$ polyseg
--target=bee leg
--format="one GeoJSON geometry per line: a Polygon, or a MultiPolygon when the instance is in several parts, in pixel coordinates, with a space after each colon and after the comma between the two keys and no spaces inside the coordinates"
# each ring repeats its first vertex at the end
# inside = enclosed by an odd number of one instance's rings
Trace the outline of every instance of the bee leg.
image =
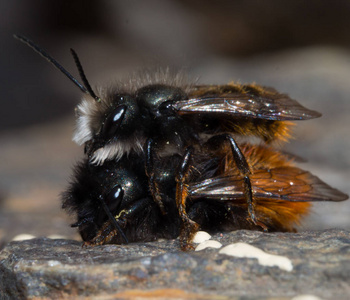
{"type": "MultiPolygon", "coordinates": [[[[125,228],[129,220],[135,219],[141,213],[146,209],[149,204],[148,198],[143,198],[138,200],[119,212],[119,214],[113,218],[118,225],[119,228],[125,228]]],[[[90,241],[84,242],[83,247],[100,245],[107,244],[113,242],[113,239],[118,236],[118,232],[121,232],[115,228],[114,223],[110,219],[104,223],[99,231],[98,231],[96,236],[90,241]]]]}
{"type": "Polygon", "coordinates": [[[99,199],[102,205],[102,206],[106,213],[109,219],[112,223],[117,231],[120,231],[119,232],[126,243],[127,244],[128,244],[128,240],[125,234],[114,217],[113,216],[110,210],[106,204],[102,196],[100,196],[99,199]]]}
{"type": "Polygon", "coordinates": [[[145,166],[145,171],[148,178],[148,183],[150,191],[154,200],[159,207],[161,211],[161,212],[164,216],[166,213],[162,198],[159,191],[159,187],[158,184],[155,179],[154,164],[154,147],[153,140],[148,138],[147,143],[146,155],[145,166]]]}
{"type": "Polygon", "coordinates": [[[268,229],[266,225],[259,221],[257,219],[255,212],[255,200],[253,195],[250,177],[251,173],[249,166],[244,156],[236,142],[232,136],[228,134],[224,134],[216,136],[212,138],[213,140],[220,139],[229,141],[234,160],[240,174],[243,178],[244,182],[244,194],[247,202],[248,208],[248,213],[251,220],[254,224],[261,227],[265,232],[268,229]]]}
{"type": "Polygon", "coordinates": [[[113,237],[117,236],[118,232],[110,220],[108,220],[103,224],[101,228],[97,233],[97,234],[93,239],[89,241],[85,241],[82,246],[83,247],[85,248],[91,246],[96,246],[100,245],[107,244],[113,239],[113,237]]]}
{"type": "Polygon", "coordinates": [[[180,235],[180,239],[181,249],[185,251],[188,250],[193,249],[191,242],[195,233],[199,230],[199,225],[188,217],[186,210],[186,201],[188,193],[187,188],[185,183],[187,178],[189,174],[191,164],[191,158],[193,151],[193,147],[187,147],[183,160],[176,174],[176,202],[180,217],[183,223],[180,235]]]}

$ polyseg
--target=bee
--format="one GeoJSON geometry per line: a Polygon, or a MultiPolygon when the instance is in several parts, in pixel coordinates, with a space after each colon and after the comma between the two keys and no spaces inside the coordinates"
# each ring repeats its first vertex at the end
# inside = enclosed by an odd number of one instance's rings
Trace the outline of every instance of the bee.
{"type": "MultiPolygon", "coordinates": [[[[256,196],[253,177],[255,170],[248,160],[239,140],[243,137],[256,137],[267,145],[289,140],[292,121],[313,119],[322,115],[317,112],[306,108],[288,96],[273,89],[253,84],[201,85],[185,85],[179,77],[171,77],[168,71],[153,76],[147,75],[144,80],[131,81],[127,84],[94,92],[87,79],[77,54],[71,48],[83,85],[40,47],[25,37],[16,35],[15,37],[29,46],[45,58],[63,73],[84,93],[84,98],[77,108],[77,124],[73,139],[77,143],[84,146],[87,159],[77,170],[75,182],[65,196],[64,205],[77,213],[78,221],[73,225],[78,227],[84,240],[93,244],[105,243],[122,237],[125,242],[143,239],[124,232],[125,225],[115,220],[124,209],[119,212],[119,200],[113,200],[111,185],[123,186],[130,183],[134,179],[137,183],[136,187],[144,189],[145,201],[140,203],[153,208],[150,214],[158,216],[150,219],[157,223],[177,211],[176,217],[171,218],[177,224],[180,217],[182,248],[186,248],[197,229],[211,223],[206,217],[204,222],[197,222],[197,214],[191,212],[192,207],[205,207],[211,202],[225,206],[231,201],[219,201],[221,191],[207,197],[193,186],[187,184],[192,168],[200,170],[202,165],[210,165],[214,173],[200,171],[204,176],[195,179],[201,182],[211,181],[219,184],[221,190],[242,186],[237,195],[233,193],[228,199],[234,199],[242,191],[246,211],[245,215],[251,227],[266,230],[277,227],[270,217],[259,212],[257,202],[260,198],[256,196]],[[224,159],[223,148],[231,154],[224,169],[237,171],[239,179],[225,182],[220,176],[227,176],[220,161],[224,159]],[[163,164],[169,160],[174,183],[164,181],[165,173],[158,174],[157,163],[163,164]],[[133,171],[134,175],[127,177],[110,176],[105,173],[110,170],[115,174],[133,171]],[[97,199],[89,185],[79,183],[89,179],[101,183],[91,184],[98,193],[97,199]],[[188,206],[187,196],[190,199],[198,197],[203,200],[188,206]],[[75,192],[77,186],[85,188],[89,194],[84,196],[84,192],[79,189],[75,192]],[[164,186],[170,187],[174,194],[163,191],[164,186]],[[111,234],[110,225],[118,234],[111,234]],[[157,213],[158,209],[163,217],[159,217],[157,213]],[[104,184],[98,180],[108,180],[104,184]]],[[[280,186],[275,183],[272,197],[278,197],[280,186]]],[[[313,181],[309,178],[304,184],[315,190],[313,181]]],[[[131,211],[136,212],[138,207],[132,200],[131,211]]],[[[270,172],[272,168],[268,162],[264,167],[266,172],[270,172]]],[[[142,214],[148,210],[140,211],[140,215],[134,220],[143,220],[142,214]]],[[[147,225],[141,232],[153,232],[147,225]]],[[[204,193],[208,192],[213,186],[207,185],[204,193]]],[[[275,178],[264,182],[271,185],[275,178]]],[[[286,202],[294,203],[293,197],[286,202]]],[[[149,236],[158,236],[155,232],[149,236]]],[[[299,210],[291,210],[297,214],[299,210]]],[[[281,230],[289,227],[285,225],[281,230]]]]}
{"type": "MultiPolygon", "coordinates": [[[[77,221],[73,226],[79,228],[85,247],[111,243],[116,244],[124,243],[125,239],[129,242],[151,241],[161,238],[173,239],[179,236],[182,250],[192,249],[192,239],[197,230],[205,230],[211,233],[224,232],[241,229],[262,230],[260,226],[251,222],[244,191],[244,182],[238,170],[232,166],[233,155],[223,147],[220,155],[209,157],[207,152],[192,157],[187,153],[183,156],[176,154],[154,161],[155,179],[158,181],[166,213],[162,213],[148,189],[148,179],[143,171],[143,162],[140,156],[107,161],[102,166],[90,164],[86,158],[76,170],[74,179],[64,197],[64,207],[76,215],[77,221]],[[103,198],[114,219],[109,218],[100,203],[103,198]],[[183,183],[184,189],[182,193],[177,193],[179,178],[186,178],[183,183]],[[185,220],[180,211],[180,202],[184,202],[185,220]],[[118,230],[113,222],[117,222],[118,230]],[[176,170],[179,165],[183,167],[176,170]]],[[[241,148],[252,171],[251,179],[257,217],[271,231],[295,232],[303,217],[309,213],[311,201],[342,201],[347,199],[347,195],[331,187],[310,173],[294,166],[289,156],[262,145],[241,144],[241,148]]]]}

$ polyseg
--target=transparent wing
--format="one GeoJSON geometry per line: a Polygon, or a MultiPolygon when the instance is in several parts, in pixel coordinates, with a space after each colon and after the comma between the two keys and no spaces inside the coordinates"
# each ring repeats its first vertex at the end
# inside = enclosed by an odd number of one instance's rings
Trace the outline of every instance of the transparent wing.
{"type": "Polygon", "coordinates": [[[285,94],[281,94],[271,88],[267,88],[255,85],[243,85],[229,84],[231,85],[213,86],[196,86],[189,92],[189,99],[175,102],[171,105],[181,114],[208,113],[218,113],[231,114],[237,117],[247,117],[274,120],[305,120],[320,117],[320,113],[306,108],[285,94]]]}
{"type": "MultiPolygon", "coordinates": [[[[255,199],[263,198],[290,201],[306,202],[313,201],[342,201],[348,199],[347,195],[331,187],[309,172],[303,170],[295,167],[281,167],[268,170],[265,169],[256,171],[251,177],[252,188],[255,199]]],[[[206,198],[226,200],[238,200],[244,198],[243,181],[241,177],[235,175],[233,176],[221,176],[195,183],[189,185],[189,195],[193,198],[206,197],[206,198]]]]}

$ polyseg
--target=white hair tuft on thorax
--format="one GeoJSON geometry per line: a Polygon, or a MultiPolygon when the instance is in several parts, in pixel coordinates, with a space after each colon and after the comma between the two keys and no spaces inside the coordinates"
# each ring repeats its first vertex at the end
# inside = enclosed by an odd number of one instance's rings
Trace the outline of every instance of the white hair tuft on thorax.
{"type": "Polygon", "coordinates": [[[139,154],[143,152],[143,146],[145,142],[145,139],[140,139],[136,138],[131,140],[125,141],[114,141],[98,149],[94,152],[90,161],[93,164],[97,165],[101,165],[105,162],[103,161],[112,159],[119,160],[124,154],[128,155],[130,152],[132,150],[139,154]]]}

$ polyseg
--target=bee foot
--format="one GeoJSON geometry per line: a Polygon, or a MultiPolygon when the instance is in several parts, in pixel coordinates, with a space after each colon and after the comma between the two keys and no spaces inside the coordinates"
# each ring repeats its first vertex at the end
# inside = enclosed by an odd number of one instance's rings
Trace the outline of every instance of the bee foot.
{"type": "Polygon", "coordinates": [[[200,225],[195,222],[191,220],[187,220],[183,225],[180,236],[180,241],[181,249],[182,251],[186,251],[193,250],[194,248],[192,241],[195,234],[199,229],[200,225]]]}
{"type": "Polygon", "coordinates": [[[250,221],[255,225],[260,227],[262,228],[264,232],[268,232],[268,228],[265,224],[261,222],[256,219],[255,215],[251,215],[248,219],[250,221]]]}
{"type": "Polygon", "coordinates": [[[102,244],[102,242],[98,242],[93,240],[91,241],[86,241],[82,244],[82,248],[88,248],[100,245],[102,244]]]}
{"type": "Polygon", "coordinates": [[[256,225],[261,227],[262,228],[264,232],[268,232],[268,227],[263,223],[259,221],[256,221],[256,225]]]}

